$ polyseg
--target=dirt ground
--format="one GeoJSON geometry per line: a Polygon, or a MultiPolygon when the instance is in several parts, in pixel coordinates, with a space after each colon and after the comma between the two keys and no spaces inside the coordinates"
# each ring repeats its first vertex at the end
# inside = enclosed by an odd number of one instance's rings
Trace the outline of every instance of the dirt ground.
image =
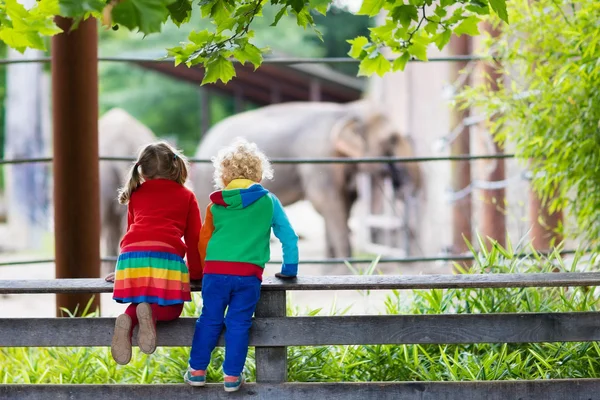
{"type": "MultiPolygon", "coordinates": [[[[334,310],[341,311],[351,305],[350,314],[378,314],[383,312],[384,300],[389,291],[371,291],[367,297],[356,291],[297,291],[290,294],[291,303],[303,314],[310,310],[322,308],[321,315],[325,315],[334,310]]],[[[307,202],[301,202],[286,208],[290,219],[301,239],[299,246],[301,259],[324,259],[324,231],[322,219],[307,202]]],[[[55,295],[5,295],[0,297],[0,317],[49,317],[54,316],[55,295]]],[[[12,266],[0,266],[0,279],[51,279],[55,277],[53,263],[12,266]]],[[[383,264],[380,272],[387,275],[396,274],[411,275],[425,273],[450,273],[449,266],[432,265],[423,270],[407,264],[399,265],[383,264]]],[[[334,266],[301,264],[298,273],[304,275],[318,276],[346,274],[351,273],[343,266],[334,266]]],[[[122,312],[125,306],[114,303],[110,294],[103,294],[101,298],[101,315],[106,316],[114,316],[122,312]]],[[[38,258],[52,258],[51,253],[45,256],[26,254],[0,254],[0,262],[38,258]]],[[[278,240],[272,240],[272,259],[281,261],[281,250],[278,240]]],[[[278,266],[270,264],[266,267],[265,276],[271,276],[278,271],[278,266]]]]}

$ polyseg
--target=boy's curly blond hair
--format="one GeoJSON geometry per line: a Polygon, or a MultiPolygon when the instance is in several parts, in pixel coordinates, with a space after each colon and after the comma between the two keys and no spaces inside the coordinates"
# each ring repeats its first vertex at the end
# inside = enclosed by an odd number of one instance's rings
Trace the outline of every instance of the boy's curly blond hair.
{"type": "Polygon", "coordinates": [[[258,183],[264,179],[273,179],[273,171],[270,163],[265,154],[260,151],[255,143],[251,143],[242,137],[238,138],[229,146],[220,150],[212,160],[214,168],[214,182],[217,189],[222,189],[235,179],[248,179],[258,183]]]}

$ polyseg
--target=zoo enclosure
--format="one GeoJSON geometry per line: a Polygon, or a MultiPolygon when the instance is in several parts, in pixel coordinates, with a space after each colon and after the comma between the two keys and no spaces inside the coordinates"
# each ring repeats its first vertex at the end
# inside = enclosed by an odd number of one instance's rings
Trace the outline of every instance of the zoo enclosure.
{"type": "MultiPolygon", "coordinates": [[[[53,54],[51,58],[8,60],[0,60],[1,64],[40,62],[53,62],[54,101],[63,102],[61,107],[54,107],[62,118],[58,120],[54,114],[55,158],[20,159],[4,160],[3,164],[18,164],[28,162],[53,162],[55,167],[55,195],[55,210],[58,202],[62,217],[56,212],[55,224],[60,224],[61,229],[56,229],[56,260],[57,278],[98,276],[93,273],[95,263],[99,261],[100,257],[89,258],[93,253],[91,244],[99,231],[99,223],[95,221],[96,216],[85,224],[72,218],[73,214],[82,213],[80,204],[85,204],[96,192],[90,189],[73,197],[71,193],[67,196],[66,187],[61,182],[72,180],[78,181],[80,171],[87,170],[94,162],[95,167],[88,169],[93,176],[99,158],[97,154],[81,157],[76,154],[76,149],[87,143],[92,147],[94,134],[90,123],[88,102],[85,107],[77,99],[83,97],[88,98],[92,92],[80,90],[73,95],[73,84],[64,89],[56,83],[64,82],[69,83],[69,73],[77,73],[80,80],[91,79],[93,69],[91,61],[135,63],[139,65],[165,65],[172,60],[163,60],[132,58],[100,58],[95,54],[89,56],[84,52],[80,54],[77,49],[91,46],[91,28],[87,26],[86,30],[79,29],[68,35],[58,35],[54,40],[60,49],[71,49],[53,54]],[[74,131],[91,132],[89,138],[81,139],[64,154],[59,154],[56,148],[63,148],[74,131]],[[86,65],[90,67],[84,72],[73,68],[81,57],[81,54],[86,54],[86,65]],[[70,213],[62,200],[66,197],[70,199],[76,211],[70,213]],[[86,115],[85,121],[78,117],[75,121],[69,122],[70,115],[86,115]],[[85,265],[83,272],[80,266],[75,264],[76,261],[85,265]],[[76,112],[81,107],[86,108],[84,112],[76,112]],[[64,216],[68,216],[68,221],[64,220],[64,216]]],[[[457,156],[445,157],[375,158],[367,159],[324,159],[272,160],[276,163],[333,163],[400,162],[422,162],[444,160],[469,162],[467,161],[479,159],[509,158],[513,155],[501,154],[478,156],[462,154],[457,156]]],[[[359,61],[349,58],[329,58],[313,59],[291,58],[272,59],[266,58],[264,64],[282,64],[286,65],[299,64],[355,63],[359,61]]],[[[468,55],[457,55],[449,57],[432,57],[427,62],[454,62],[477,61],[487,58],[468,55]]],[[[102,156],[103,160],[116,161],[121,159],[102,156]]],[[[95,209],[94,200],[88,208],[95,209]]],[[[208,160],[193,160],[201,163],[208,160]]],[[[413,59],[409,62],[421,62],[413,59]]],[[[318,260],[326,263],[330,260],[318,260]]],[[[177,68],[187,68],[181,65],[177,68]]]]}
{"type": "MultiPolygon", "coordinates": [[[[250,345],[256,347],[256,384],[244,384],[240,394],[265,400],[317,398],[360,400],[368,398],[419,400],[470,400],[539,399],[552,400],[595,398],[600,388],[600,379],[584,379],[440,382],[287,383],[287,346],[365,345],[370,344],[455,344],[490,343],[588,342],[600,340],[597,312],[406,315],[367,316],[286,317],[286,292],[304,290],[352,290],[565,287],[600,285],[600,272],[581,273],[564,273],[397,276],[300,277],[294,282],[285,282],[265,277],[250,336],[250,345]]],[[[110,346],[114,318],[0,318],[0,347],[77,347],[110,346]]],[[[209,384],[204,388],[193,388],[183,384],[154,384],[138,385],[112,384],[88,385],[0,384],[0,397],[25,400],[86,398],[159,399],[175,396],[180,399],[195,399],[203,395],[212,399],[228,398],[221,385],[209,384]]],[[[47,293],[77,294],[112,292],[112,285],[100,279],[47,280],[0,281],[0,294],[47,293]]],[[[182,318],[176,321],[158,324],[158,346],[190,346],[196,318],[182,318]]],[[[224,345],[222,336],[218,345],[224,345]]]]}

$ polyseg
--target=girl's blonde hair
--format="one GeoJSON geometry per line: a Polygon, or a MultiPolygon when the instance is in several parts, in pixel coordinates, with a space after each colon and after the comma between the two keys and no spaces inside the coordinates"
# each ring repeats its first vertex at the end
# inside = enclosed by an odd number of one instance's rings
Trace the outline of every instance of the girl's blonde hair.
{"type": "Polygon", "coordinates": [[[229,183],[235,179],[248,179],[258,183],[264,179],[273,179],[273,171],[270,163],[265,154],[260,151],[255,143],[251,143],[243,138],[237,138],[231,145],[220,150],[216,156],[211,159],[214,167],[214,180],[215,186],[219,189],[225,188],[229,183]]]}
{"type": "Polygon", "coordinates": [[[132,193],[142,184],[143,180],[147,180],[160,178],[174,181],[182,185],[186,182],[188,175],[188,169],[189,165],[187,159],[176,149],[165,142],[161,141],[148,145],[140,151],[137,161],[131,168],[128,175],[127,183],[119,191],[118,199],[120,204],[126,204],[130,201],[132,193]]]}

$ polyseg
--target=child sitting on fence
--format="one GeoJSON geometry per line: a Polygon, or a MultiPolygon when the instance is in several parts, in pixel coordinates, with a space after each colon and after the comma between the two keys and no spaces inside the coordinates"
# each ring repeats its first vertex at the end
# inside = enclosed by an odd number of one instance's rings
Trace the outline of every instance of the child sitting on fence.
{"type": "Polygon", "coordinates": [[[220,190],[212,193],[201,232],[199,248],[204,270],[202,288],[203,308],[196,325],[189,362],[189,367],[184,376],[185,382],[193,386],[204,386],[206,379],[206,372],[212,352],[225,324],[224,390],[230,392],[238,390],[243,382],[243,370],[248,351],[249,335],[252,319],[260,293],[263,270],[270,257],[270,239],[271,229],[283,245],[283,263],[281,272],[275,275],[280,278],[294,278],[297,273],[298,259],[297,236],[290,223],[278,198],[260,185],[262,178],[272,178],[273,173],[267,157],[257,149],[256,145],[239,138],[232,146],[221,150],[213,160],[215,184],[220,190]]]}
{"type": "Polygon", "coordinates": [[[201,221],[198,203],[194,194],[184,186],[188,173],[188,164],[185,158],[169,145],[163,142],[147,145],[140,153],[137,161],[131,169],[128,182],[119,192],[119,203],[128,204],[127,231],[121,241],[121,252],[117,261],[115,273],[109,275],[105,280],[114,281],[113,299],[120,303],[131,303],[124,314],[117,316],[111,348],[111,353],[116,362],[123,365],[130,361],[132,353],[131,343],[133,328],[139,324],[137,339],[141,352],[152,354],[156,348],[156,321],[168,321],[176,319],[181,315],[184,302],[191,300],[189,279],[202,279],[202,269],[198,248],[201,221]],[[187,252],[187,266],[183,259],[187,252]]]}

